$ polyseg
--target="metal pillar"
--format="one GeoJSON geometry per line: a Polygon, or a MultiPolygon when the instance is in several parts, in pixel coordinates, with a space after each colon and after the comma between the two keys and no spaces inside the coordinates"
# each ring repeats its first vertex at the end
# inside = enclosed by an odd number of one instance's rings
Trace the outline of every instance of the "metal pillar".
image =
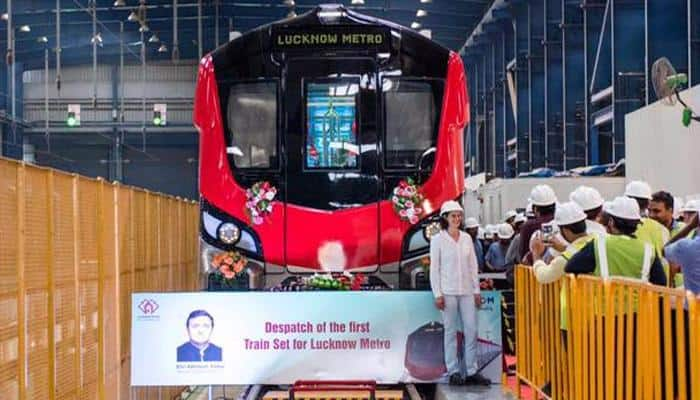
{"type": "Polygon", "coordinates": [[[61,79],[61,51],[62,53],[61,44],[61,7],[60,0],[56,0],[56,83],[58,95],[60,99],[61,79]]]}
{"type": "Polygon", "coordinates": [[[10,79],[9,79],[11,87],[11,114],[13,121],[16,115],[15,104],[15,88],[16,84],[15,79],[15,56],[14,47],[15,43],[14,34],[14,29],[12,13],[12,0],[7,0],[7,12],[8,16],[7,23],[7,34],[8,56],[8,61],[10,64],[10,79]]]}
{"type": "Polygon", "coordinates": [[[198,59],[201,60],[203,55],[203,42],[202,44],[203,39],[202,24],[202,0],[198,0],[197,7],[197,21],[198,43],[198,59]]]}
{"type": "Polygon", "coordinates": [[[563,93],[562,48],[561,27],[561,0],[544,0],[543,5],[543,38],[542,42],[544,61],[544,128],[545,134],[544,138],[546,153],[546,165],[556,170],[563,170],[563,150],[564,146],[562,113],[563,93]]]}
{"type": "Polygon", "coordinates": [[[179,49],[178,26],[178,0],[173,0],[173,38],[172,61],[176,63],[179,59],[179,49]]]}

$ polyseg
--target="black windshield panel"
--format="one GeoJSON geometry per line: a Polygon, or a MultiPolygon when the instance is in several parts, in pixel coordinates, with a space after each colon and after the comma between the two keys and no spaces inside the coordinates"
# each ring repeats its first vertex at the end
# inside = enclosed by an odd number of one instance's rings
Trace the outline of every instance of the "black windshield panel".
{"type": "MultiPolygon", "coordinates": [[[[382,80],[383,102],[384,106],[385,158],[385,166],[389,169],[415,169],[419,167],[426,167],[424,159],[436,145],[437,141],[439,117],[441,109],[444,82],[436,79],[386,78],[382,80]]],[[[429,159],[434,160],[434,156],[429,159]]]]}
{"type": "Polygon", "coordinates": [[[233,159],[234,167],[239,168],[254,168],[258,169],[277,168],[278,126],[277,120],[278,110],[278,86],[276,81],[254,82],[234,83],[230,86],[226,111],[226,124],[231,140],[227,145],[227,152],[233,159]]]}

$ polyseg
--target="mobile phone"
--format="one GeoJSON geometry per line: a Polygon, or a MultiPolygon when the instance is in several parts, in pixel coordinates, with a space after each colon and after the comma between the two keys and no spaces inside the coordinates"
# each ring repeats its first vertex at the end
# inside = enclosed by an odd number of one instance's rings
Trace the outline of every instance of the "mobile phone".
{"type": "Polygon", "coordinates": [[[549,223],[541,225],[541,229],[543,240],[545,243],[549,243],[552,239],[554,235],[554,228],[553,224],[549,223]]]}

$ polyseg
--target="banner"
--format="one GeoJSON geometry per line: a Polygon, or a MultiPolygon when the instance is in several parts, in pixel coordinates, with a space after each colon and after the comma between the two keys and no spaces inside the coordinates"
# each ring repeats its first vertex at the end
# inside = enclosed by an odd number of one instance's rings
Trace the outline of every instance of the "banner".
{"type": "MultiPolygon", "coordinates": [[[[252,384],[290,384],[299,379],[328,380],[375,380],[380,383],[417,382],[437,382],[446,380],[443,350],[443,328],[440,312],[435,308],[432,293],[427,291],[345,292],[326,291],[277,293],[259,292],[138,293],[132,295],[131,384],[137,386],[252,384]]],[[[478,365],[482,373],[496,384],[501,378],[500,297],[499,292],[482,292],[482,307],[479,312],[478,365]]]]}

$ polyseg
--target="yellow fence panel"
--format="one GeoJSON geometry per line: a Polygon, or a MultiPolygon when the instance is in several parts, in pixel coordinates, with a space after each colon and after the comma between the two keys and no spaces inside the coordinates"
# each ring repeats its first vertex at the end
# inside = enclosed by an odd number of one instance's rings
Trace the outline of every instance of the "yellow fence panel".
{"type": "Polygon", "coordinates": [[[531,268],[520,265],[516,270],[516,295],[517,367],[518,383],[525,383],[540,396],[549,399],[631,399],[700,399],[700,299],[683,291],[620,278],[605,280],[590,276],[568,276],[557,282],[544,285],[538,283],[531,268]],[[561,298],[566,298],[566,331],[561,330],[560,320],[562,309],[561,298]]]}
{"type": "Polygon", "coordinates": [[[0,158],[0,390],[3,400],[64,399],[91,399],[119,400],[132,398],[147,399],[173,398],[181,388],[154,388],[133,391],[129,386],[131,293],[135,291],[188,291],[197,289],[197,244],[198,206],[193,202],[7,160],[0,158]]]}

